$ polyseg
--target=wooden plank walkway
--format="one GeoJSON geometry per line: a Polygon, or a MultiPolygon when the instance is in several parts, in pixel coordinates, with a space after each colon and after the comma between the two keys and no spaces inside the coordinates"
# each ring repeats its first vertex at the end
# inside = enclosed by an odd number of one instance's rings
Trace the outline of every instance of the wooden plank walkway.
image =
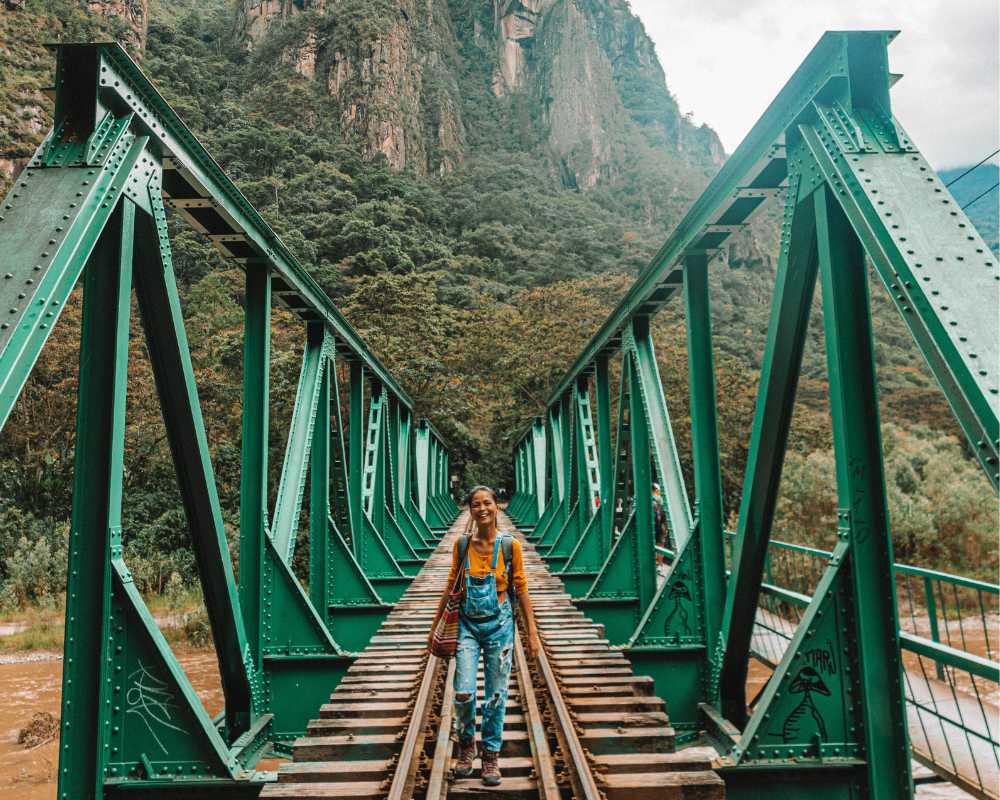
{"type": "MultiPolygon", "coordinates": [[[[505,776],[500,786],[485,787],[477,777],[457,779],[450,775],[453,744],[448,734],[451,717],[450,664],[426,657],[425,647],[430,624],[448,572],[451,546],[467,516],[463,515],[428,559],[422,570],[309,727],[307,735],[294,742],[293,761],[280,767],[277,782],[264,788],[261,798],[365,800],[470,800],[487,796],[512,800],[547,800],[573,795],[611,800],[724,800],[725,784],[711,768],[711,756],[702,750],[675,752],[675,739],[664,701],[652,695],[652,679],[634,675],[626,657],[609,647],[601,627],[583,615],[531,546],[522,539],[530,589],[551,678],[544,677],[541,657],[531,668],[521,657],[512,677],[499,764],[505,776]],[[578,792],[579,772],[586,773],[595,792],[578,792]]],[[[502,516],[500,528],[513,531],[508,519],[502,516]]]]}

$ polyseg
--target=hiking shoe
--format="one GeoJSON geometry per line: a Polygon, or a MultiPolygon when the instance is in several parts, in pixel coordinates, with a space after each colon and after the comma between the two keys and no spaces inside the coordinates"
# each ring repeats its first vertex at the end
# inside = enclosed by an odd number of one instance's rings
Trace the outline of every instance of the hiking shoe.
{"type": "Polygon", "coordinates": [[[474,739],[467,742],[459,742],[459,751],[457,760],[454,769],[454,773],[457,777],[466,778],[471,776],[473,772],[473,762],[476,756],[476,744],[474,739]]]}
{"type": "Polygon", "coordinates": [[[499,752],[484,751],[482,757],[482,763],[481,778],[483,783],[488,786],[495,786],[501,783],[502,776],[498,766],[498,762],[499,752]]]}

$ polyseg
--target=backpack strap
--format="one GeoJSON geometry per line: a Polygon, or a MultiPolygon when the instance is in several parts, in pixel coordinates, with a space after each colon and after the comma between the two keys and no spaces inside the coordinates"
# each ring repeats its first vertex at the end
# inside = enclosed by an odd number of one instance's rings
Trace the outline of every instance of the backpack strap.
{"type": "Polygon", "coordinates": [[[509,534],[503,534],[501,544],[504,560],[505,575],[507,579],[507,596],[511,599],[512,609],[516,614],[517,602],[517,592],[511,575],[513,560],[513,536],[509,534]]]}

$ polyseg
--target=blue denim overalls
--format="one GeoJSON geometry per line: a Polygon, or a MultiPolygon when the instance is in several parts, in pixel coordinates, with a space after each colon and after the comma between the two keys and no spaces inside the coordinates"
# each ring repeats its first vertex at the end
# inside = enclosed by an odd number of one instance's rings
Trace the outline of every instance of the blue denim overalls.
{"type": "MultiPolygon", "coordinates": [[[[508,596],[500,606],[497,595],[496,570],[502,537],[498,534],[494,544],[490,573],[483,577],[471,577],[471,562],[466,552],[466,594],[461,607],[454,682],[455,694],[456,728],[461,741],[468,742],[475,737],[477,676],[480,651],[483,655],[485,700],[482,710],[481,743],[485,751],[500,752],[504,719],[512,661],[514,626],[512,610],[508,596]],[[468,695],[468,700],[458,701],[457,696],[468,695]]],[[[505,573],[510,575],[512,565],[505,563],[505,573]]]]}

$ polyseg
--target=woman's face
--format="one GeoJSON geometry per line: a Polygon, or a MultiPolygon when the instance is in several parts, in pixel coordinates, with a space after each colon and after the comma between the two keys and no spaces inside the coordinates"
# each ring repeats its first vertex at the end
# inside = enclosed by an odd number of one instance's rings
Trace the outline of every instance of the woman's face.
{"type": "Polygon", "coordinates": [[[474,493],[470,501],[470,512],[477,525],[481,528],[489,528],[495,523],[497,512],[497,506],[490,492],[484,490],[480,490],[474,493]]]}

